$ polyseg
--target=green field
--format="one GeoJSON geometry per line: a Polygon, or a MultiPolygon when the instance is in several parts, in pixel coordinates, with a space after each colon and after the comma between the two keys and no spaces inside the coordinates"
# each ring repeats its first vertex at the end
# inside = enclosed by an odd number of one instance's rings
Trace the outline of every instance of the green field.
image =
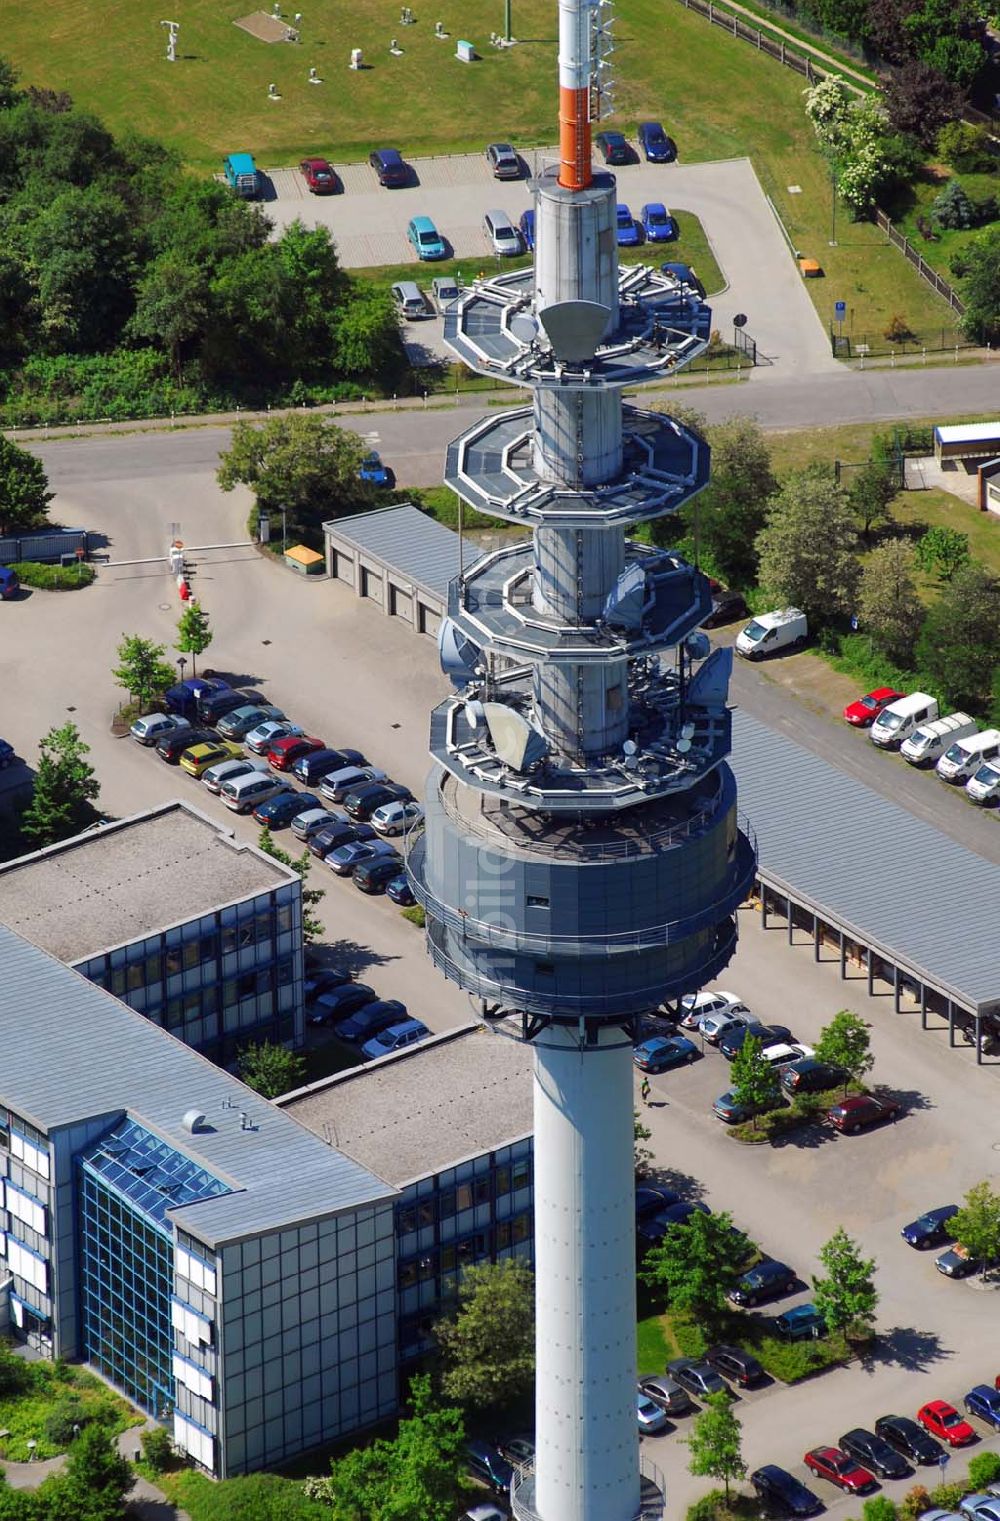
{"type": "MultiPolygon", "coordinates": [[[[179,59],[173,67],[164,60],[164,36],[152,0],[49,0],[43,24],[29,7],[8,8],[2,47],[28,82],[64,89],[119,129],[129,127],[172,141],[195,168],[214,168],[227,150],[250,148],[265,167],[293,163],[307,150],[343,161],[360,158],[374,142],[394,140],[411,155],[475,148],[501,134],[524,146],[555,140],[556,8],[552,0],[516,0],[513,31],[525,41],[503,53],[488,47],[489,32],[503,24],[500,0],[444,0],[410,27],[400,27],[396,4],[359,0],[347,25],[342,7],[320,0],[305,13],[301,45],[263,44],[231,24],[246,0],[233,0],[225,11],[213,0],[181,0],[171,13],[181,24],[179,59]],[[439,18],[453,38],[466,37],[484,49],[480,62],[464,66],[453,59],[451,43],[435,41],[432,27],[439,18]],[[360,45],[374,66],[358,74],[347,69],[349,51],[360,45]],[[401,59],[388,57],[388,40],[395,33],[406,51],[401,59]],[[313,64],[326,82],[313,89],[305,81],[313,64]],[[266,99],[268,83],[275,82],[283,98],[275,104],[266,99]]],[[[835,299],[846,299],[855,337],[880,332],[894,312],[904,317],[918,337],[931,339],[950,324],[950,312],[870,224],[849,224],[841,207],[837,247],[829,249],[831,202],[829,175],[803,111],[801,78],[669,0],[620,0],[615,61],[620,124],[627,129],[645,114],[662,118],[676,139],[684,162],[750,155],[796,246],[823,263],[826,279],[809,282],[810,293],[825,320],[835,299]]]]}

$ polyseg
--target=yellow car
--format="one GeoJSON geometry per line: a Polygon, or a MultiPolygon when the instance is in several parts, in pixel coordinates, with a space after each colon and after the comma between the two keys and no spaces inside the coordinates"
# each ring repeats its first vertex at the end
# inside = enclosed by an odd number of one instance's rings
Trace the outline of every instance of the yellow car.
{"type": "Polygon", "coordinates": [[[242,745],[230,742],[219,741],[203,743],[193,746],[183,752],[179,762],[180,766],[195,778],[200,778],[209,767],[220,762],[242,756],[242,745]]]}

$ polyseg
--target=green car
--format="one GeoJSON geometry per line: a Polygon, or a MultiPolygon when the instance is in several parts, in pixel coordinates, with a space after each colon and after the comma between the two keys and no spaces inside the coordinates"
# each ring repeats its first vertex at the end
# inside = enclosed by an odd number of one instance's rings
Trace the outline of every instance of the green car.
{"type": "Polygon", "coordinates": [[[407,237],[417,256],[421,261],[444,259],[447,254],[447,247],[430,218],[423,216],[416,216],[410,220],[407,229],[407,237]]]}
{"type": "Polygon", "coordinates": [[[775,1319],[775,1329],[778,1334],[789,1340],[814,1339],[826,1334],[826,1326],[822,1316],[813,1304],[807,1303],[786,1311],[775,1319]]]}

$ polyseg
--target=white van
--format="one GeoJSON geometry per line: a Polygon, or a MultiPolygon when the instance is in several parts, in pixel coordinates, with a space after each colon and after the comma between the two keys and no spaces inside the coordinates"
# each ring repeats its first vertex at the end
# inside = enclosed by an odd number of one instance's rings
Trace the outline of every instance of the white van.
{"type": "Polygon", "coordinates": [[[938,702],[927,694],[917,692],[898,699],[883,709],[870,728],[869,735],[872,743],[882,748],[897,748],[918,728],[939,718],[938,702]]]}
{"type": "Polygon", "coordinates": [[[758,615],[738,634],[735,647],[737,652],[748,659],[760,659],[783,648],[803,646],[808,636],[808,627],[806,615],[798,609],[788,608],[758,615]]]}
{"type": "Polygon", "coordinates": [[[977,724],[968,714],[956,712],[923,725],[913,731],[900,747],[900,754],[911,764],[918,767],[935,763],[954,742],[977,732],[977,724]]]}
{"type": "Polygon", "coordinates": [[[980,805],[985,805],[1000,798],[1000,760],[983,764],[967,782],[965,790],[970,801],[980,805]]]}
{"type": "Polygon", "coordinates": [[[223,782],[220,791],[220,796],[227,807],[239,813],[251,812],[262,802],[279,793],[293,791],[292,784],[283,778],[252,772],[223,782]]]}
{"type": "Polygon", "coordinates": [[[937,774],[944,780],[956,783],[965,783],[977,772],[984,763],[994,760],[1000,753],[1000,730],[989,729],[954,743],[939,760],[936,767],[937,774]]]}

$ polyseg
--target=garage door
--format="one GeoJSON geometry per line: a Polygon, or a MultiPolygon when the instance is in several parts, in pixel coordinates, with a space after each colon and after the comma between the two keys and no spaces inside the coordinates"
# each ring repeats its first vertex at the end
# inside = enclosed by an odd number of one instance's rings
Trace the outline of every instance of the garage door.
{"type": "Polygon", "coordinates": [[[388,590],[389,598],[389,612],[391,616],[397,617],[410,624],[413,624],[413,597],[411,593],[391,583],[388,590]]]}
{"type": "Polygon", "coordinates": [[[422,602],[417,602],[417,627],[419,631],[432,637],[436,637],[439,631],[441,618],[439,613],[422,602]]]}
{"type": "Polygon", "coordinates": [[[353,556],[333,547],[332,552],[332,567],[334,578],[353,587],[355,583],[355,564],[353,556]]]}
{"type": "Polygon", "coordinates": [[[380,606],[383,606],[383,578],[379,572],[362,566],[360,570],[359,594],[363,597],[372,600],[380,606]]]}

